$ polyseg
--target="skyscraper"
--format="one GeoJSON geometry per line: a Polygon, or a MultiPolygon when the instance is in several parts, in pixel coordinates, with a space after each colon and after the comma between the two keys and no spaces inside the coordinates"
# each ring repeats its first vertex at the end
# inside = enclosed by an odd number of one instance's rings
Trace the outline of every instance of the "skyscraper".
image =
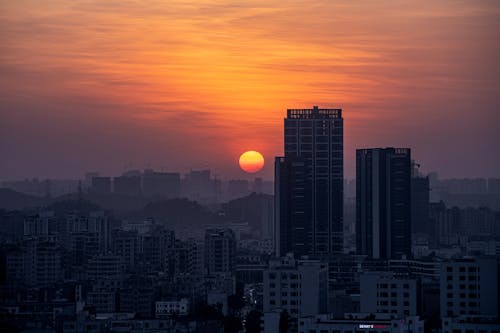
{"type": "Polygon", "coordinates": [[[320,109],[316,106],[311,109],[287,109],[287,116],[284,120],[284,156],[275,158],[275,219],[276,255],[280,256],[290,252],[300,255],[320,256],[335,253],[341,253],[343,248],[343,120],[340,109],[320,109]]]}
{"type": "Polygon", "coordinates": [[[397,259],[404,255],[409,256],[411,255],[411,176],[411,153],[409,148],[376,148],[374,149],[360,149],[356,151],[356,242],[358,254],[363,254],[373,258],[390,258],[397,259]]]}
{"type": "Polygon", "coordinates": [[[429,176],[423,176],[418,170],[418,164],[414,163],[413,164],[411,182],[411,221],[412,233],[417,233],[432,234],[433,230],[430,230],[429,219],[430,188],[429,183],[429,176]]]}

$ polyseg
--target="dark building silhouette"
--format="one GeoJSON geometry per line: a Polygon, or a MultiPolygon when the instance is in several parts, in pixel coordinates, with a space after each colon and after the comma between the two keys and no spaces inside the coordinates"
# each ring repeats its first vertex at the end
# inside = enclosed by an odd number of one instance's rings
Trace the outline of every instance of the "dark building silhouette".
{"type": "Polygon", "coordinates": [[[228,185],[228,193],[231,198],[238,198],[243,197],[249,194],[249,182],[246,180],[237,179],[233,180],[229,180],[228,185]]]}
{"type": "Polygon", "coordinates": [[[143,177],[143,192],[144,196],[149,197],[160,198],[164,199],[169,198],[176,198],[180,197],[180,173],[156,172],[149,170],[145,170],[143,177]]]}
{"type": "Polygon", "coordinates": [[[127,175],[123,175],[119,177],[115,177],[113,182],[114,188],[114,193],[120,194],[124,195],[137,196],[141,195],[141,177],[137,175],[125,176],[127,175]]]}
{"type": "Polygon", "coordinates": [[[232,272],[235,268],[236,238],[234,232],[228,228],[216,228],[212,229],[207,229],[205,233],[205,266],[208,273],[210,274],[228,272],[232,272]]]}
{"type": "Polygon", "coordinates": [[[377,148],[373,149],[360,149],[356,151],[356,242],[358,254],[363,254],[373,258],[391,258],[395,259],[411,255],[411,151],[407,148],[377,148]]]}
{"type": "Polygon", "coordinates": [[[108,177],[97,176],[92,178],[91,187],[91,192],[97,194],[107,194],[111,193],[111,179],[112,178],[108,177]]]}
{"type": "Polygon", "coordinates": [[[277,157],[275,163],[275,204],[276,245],[277,257],[291,251],[297,255],[324,255],[343,252],[343,120],[340,109],[320,109],[316,106],[312,109],[287,109],[287,117],[284,121],[285,132],[284,145],[284,157],[277,157]]]}
{"type": "Polygon", "coordinates": [[[411,179],[411,219],[412,233],[421,233],[428,234],[432,233],[429,223],[429,214],[430,194],[429,177],[421,175],[416,167],[414,167],[411,179]]]}

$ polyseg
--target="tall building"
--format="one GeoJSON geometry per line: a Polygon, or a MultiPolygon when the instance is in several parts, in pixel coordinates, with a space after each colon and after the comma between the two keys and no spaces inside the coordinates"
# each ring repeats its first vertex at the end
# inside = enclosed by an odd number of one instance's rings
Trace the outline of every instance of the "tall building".
{"type": "Polygon", "coordinates": [[[410,148],[377,148],[373,149],[357,149],[356,154],[356,242],[358,254],[363,254],[376,259],[398,259],[402,257],[411,255],[411,154],[410,148]]]}
{"type": "Polygon", "coordinates": [[[287,109],[287,116],[284,120],[284,156],[275,158],[275,195],[276,255],[281,256],[289,252],[293,252],[297,255],[310,255],[319,256],[343,252],[343,120],[340,109],[320,109],[316,106],[311,109],[287,109]]]}
{"type": "Polygon", "coordinates": [[[207,229],[205,235],[205,265],[209,274],[218,273],[231,272],[235,269],[236,240],[234,232],[228,228],[221,228],[219,229],[207,229]]]}
{"type": "MultiPolygon", "coordinates": [[[[433,232],[430,230],[429,219],[430,190],[429,177],[421,175],[415,166],[413,169],[411,180],[411,221],[412,233],[420,233],[429,234],[433,232]]],[[[418,164],[414,165],[418,167],[418,164]]]]}

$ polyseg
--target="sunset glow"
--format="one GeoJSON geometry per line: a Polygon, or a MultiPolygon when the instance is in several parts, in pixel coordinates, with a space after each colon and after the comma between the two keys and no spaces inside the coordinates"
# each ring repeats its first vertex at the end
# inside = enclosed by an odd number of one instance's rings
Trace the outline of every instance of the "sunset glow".
{"type": "MultiPolygon", "coordinates": [[[[282,124],[286,109],[316,106],[344,109],[346,176],[354,175],[353,152],[368,142],[373,146],[412,146],[417,158],[432,161],[424,166],[430,171],[451,164],[458,166],[449,172],[459,175],[492,174],[500,167],[498,154],[479,154],[478,147],[483,151],[493,149],[500,115],[499,108],[500,6],[497,1],[360,1],[301,0],[283,1],[255,0],[240,2],[225,0],[120,1],[114,0],[62,1],[0,1],[0,149],[9,159],[0,165],[0,171],[7,177],[20,177],[32,172],[17,165],[38,165],[39,176],[47,176],[58,167],[58,156],[64,156],[68,177],[93,169],[113,174],[127,166],[142,168],[149,166],[181,171],[196,166],[234,175],[239,172],[232,160],[241,147],[251,146],[268,156],[282,155],[282,124]],[[474,164],[460,163],[465,153],[474,164]],[[449,152],[446,158],[439,157],[443,151],[449,152]],[[439,135],[444,125],[447,135],[439,135]],[[77,146],[79,154],[71,153],[77,146]],[[428,136],[422,136],[422,126],[428,136]],[[21,151],[16,147],[31,147],[21,151]]],[[[273,167],[268,163],[263,170],[266,178],[272,178],[273,167]]]]}

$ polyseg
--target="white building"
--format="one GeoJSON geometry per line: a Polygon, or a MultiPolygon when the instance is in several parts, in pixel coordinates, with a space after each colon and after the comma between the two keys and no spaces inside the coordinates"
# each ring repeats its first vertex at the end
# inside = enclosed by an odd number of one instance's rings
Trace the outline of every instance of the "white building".
{"type": "MultiPolygon", "coordinates": [[[[271,260],[268,269],[264,271],[263,280],[264,289],[263,300],[263,304],[264,320],[266,317],[266,313],[280,313],[285,310],[295,323],[298,317],[315,315],[327,312],[328,282],[327,284],[328,268],[327,264],[316,260],[295,260],[291,254],[287,256],[279,259],[271,260]]],[[[270,332],[273,330],[269,326],[270,321],[264,321],[264,332],[270,332]]]]}

